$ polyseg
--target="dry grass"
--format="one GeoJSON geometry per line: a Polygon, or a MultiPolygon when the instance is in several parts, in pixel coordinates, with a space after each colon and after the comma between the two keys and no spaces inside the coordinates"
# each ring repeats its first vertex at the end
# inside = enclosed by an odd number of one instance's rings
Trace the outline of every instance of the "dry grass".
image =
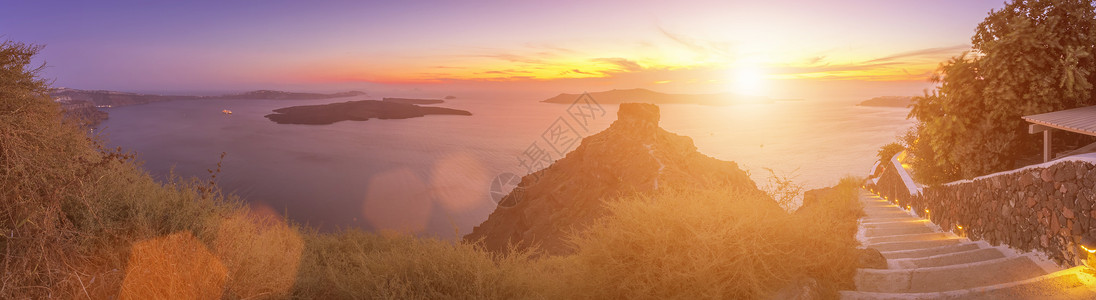
{"type": "MultiPolygon", "coordinates": [[[[810,277],[819,281],[828,296],[835,297],[837,288],[849,288],[856,267],[855,242],[856,221],[842,222],[832,215],[789,215],[763,195],[744,193],[731,190],[677,191],[670,190],[657,195],[621,200],[610,205],[613,214],[577,237],[574,242],[579,250],[568,269],[565,282],[570,288],[560,289],[566,298],[756,298],[769,296],[781,288],[803,277],[810,277]]],[[[827,211],[850,209],[837,204],[839,199],[827,199],[827,211]]],[[[852,191],[856,185],[844,185],[841,189],[852,191]]],[[[858,202],[839,201],[847,204],[858,202]]]]}
{"type": "Polygon", "coordinates": [[[454,298],[459,299],[519,299],[536,297],[538,291],[532,286],[538,283],[531,279],[542,275],[527,253],[516,252],[504,255],[496,255],[469,244],[395,234],[380,235],[355,231],[349,231],[340,234],[328,235],[310,234],[299,280],[296,295],[303,298],[353,298],[422,299],[454,298]]]}
{"type": "Polygon", "coordinates": [[[253,213],[233,197],[224,195],[206,180],[172,178],[166,183],[156,182],[124,153],[104,149],[79,126],[62,120],[59,108],[45,94],[45,85],[27,65],[38,48],[5,41],[0,47],[0,201],[0,298],[209,298],[254,299],[308,298],[464,299],[593,298],[760,298],[804,277],[816,278],[827,292],[850,286],[855,265],[855,180],[847,180],[818,208],[802,214],[786,214],[769,195],[728,190],[668,190],[658,194],[619,199],[609,206],[613,214],[572,239],[579,252],[569,256],[538,256],[528,252],[493,253],[470,244],[396,234],[376,234],[352,230],[326,235],[287,222],[279,217],[253,213]]]}

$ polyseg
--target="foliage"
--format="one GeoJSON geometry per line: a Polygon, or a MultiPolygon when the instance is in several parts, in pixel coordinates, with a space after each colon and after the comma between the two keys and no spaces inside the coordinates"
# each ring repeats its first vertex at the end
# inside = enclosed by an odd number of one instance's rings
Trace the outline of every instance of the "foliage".
{"type": "Polygon", "coordinates": [[[912,141],[913,167],[927,183],[939,183],[1013,168],[1016,161],[1038,150],[1037,140],[1026,132],[1026,125],[1021,116],[1096,104],[1092,91],[1096,76],[1096,14],[1092,1],[1066,0],[1017,0],[992,13],[979,25],[972,39],[973,49],[943,63],[930,81],[940,84],[936,89],[914,99],[909,117],[917,118],[916,137],[912,141]]]}
{"type": "Polygon", "coordinates": [[[876,155],[879,157],[879,160],[884,162],[889,161],[893,156],[906,149],[903,145],[896,142],[892,142],[881,147],[876,155]]]}
{"type": "Polygon", "coordinates": [[[3,252],[0,281],[0,297],[5,298],[7,292],[22,286],[51,286],[66,280],[65,253],[68,249],[62,241],[68,238],[68,231],[72,226],[61,209],[66,206],[80,206],[76,199],[83,192],[80,187],[89,182],[90,162],[96,158],[81,128],[60,121],[60,107],[46,96],[47,82],[37,76],[42,67],[30,68],[31,59],[42,47],[7,41],[0,43],[0,200],[0,247],[3,252]]]}

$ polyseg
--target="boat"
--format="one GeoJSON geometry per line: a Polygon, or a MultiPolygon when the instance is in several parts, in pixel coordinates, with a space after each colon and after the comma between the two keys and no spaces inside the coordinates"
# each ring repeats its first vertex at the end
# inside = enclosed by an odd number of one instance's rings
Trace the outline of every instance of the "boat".
{"type": "Polygon", "coordinates": [[[221,113],[228,115],[232,114],[232,111],[226,109],[221,111],[223,112],[221,113]]]}

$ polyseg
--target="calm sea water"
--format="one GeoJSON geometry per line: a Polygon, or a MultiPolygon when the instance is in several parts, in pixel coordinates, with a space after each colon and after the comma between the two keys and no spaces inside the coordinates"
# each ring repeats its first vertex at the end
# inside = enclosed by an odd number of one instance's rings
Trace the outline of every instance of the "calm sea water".
{"type": "MultiPolygon", "coordinates": [[[[454,99],[438,106],[469,110],[474,116],[436,116],[399,120],[344,121],[330,125],[289,125],[273,123],[263,117],[274,109],[286,106],[340,102],[359,98],[323,100],[212,100],[174,101],[109,109],[110,119],[99,126],[111,145],[135,151],[147,171],[162,179],[173,171],[176,175],[208,178],[207,169],[215,169],[221,153],[226,152],[218,185],[244,198],[254,209],[288,215],[290,219],[326,230],[355,227],[371,230],[391,229],[449,238],[468,233],[495,208],[489,193],[491,180],[503,172],[525,174],[517,159],[559,117],[567,118],[567,105],[520,101],[454,99]],[[234,111],[232,115],[221,114],[222,109],[234,111]]],[[[810,188],[830,186],[847,174],[863,176],[875,161],[876,150],[912,124],[905,119],[907,109],[858,107],[855,100],[807,100],[717,107],[693,105],[661,105],[661,124],[666,130],[691,137],[703,154],[740,163],[761,185],[768,176],[764,167],[796,175],[795,179],[810,188]]],[[[592,122],[587,130],[575,129],[584,135],[600,132],[615,118],[616,106],[604,105],[606,115],[592,122]]]]}

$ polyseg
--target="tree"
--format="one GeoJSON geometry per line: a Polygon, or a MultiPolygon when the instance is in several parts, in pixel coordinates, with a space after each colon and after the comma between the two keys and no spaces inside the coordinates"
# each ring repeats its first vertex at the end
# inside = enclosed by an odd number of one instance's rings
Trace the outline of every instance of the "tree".
{"type": "Polygon", "coordinates": [[[896,142],[892,142],[881,147],[877,153],[879,160],[884,162],[888,161],[895,155],[904,150],[906,150],[904,146],[896,142]]]}
{"type": "Polygon", "coordinates": [[[1096,12],[1091,0],[1015,0],[1000,10],[991,12],[978,27],[972,39],[972,49],[943,63],[930,80],[939,86],[914,99],[909,117],[917,118],[918,124],[911,146],[911,163],[919,180],[928,183],[939,183],[1013,168],[1019,158],[1037,153],[1039,140],[1028,134],[1022,116],[1096,104],[1093,91],[1096,75],[1096,12]]]}

